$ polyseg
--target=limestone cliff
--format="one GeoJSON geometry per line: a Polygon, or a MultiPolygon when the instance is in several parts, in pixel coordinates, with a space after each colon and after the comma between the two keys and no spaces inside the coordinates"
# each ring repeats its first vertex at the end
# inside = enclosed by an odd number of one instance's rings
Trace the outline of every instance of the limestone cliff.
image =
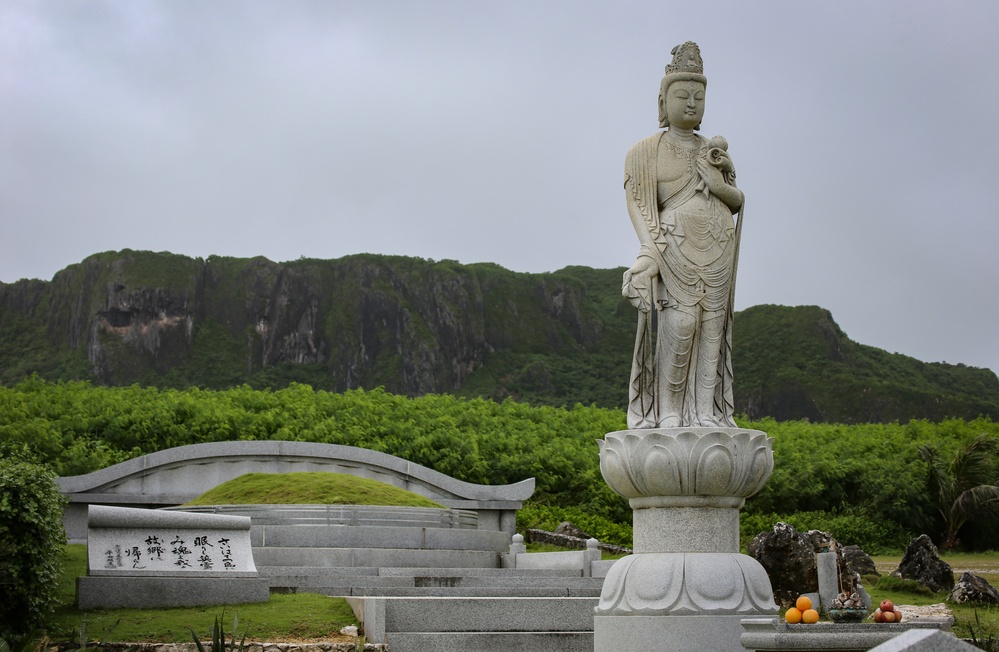
{"type": "Polygon", "coordinates": [[[412,395],[455,391],[495,352],[540,352],[584,350],[600,338],[600,320],[583,312],[586,287],[572,276],[555,274],[515,274],[493,265],[463,266],[453,262],[359,255],[331,261],[315,260],[275,263],[263,258],[245,259],[210,257],[206,260],[129,250],[95,255],[58,273],[51,282],[29,281],[0,285],[4,321],[41,329],[48,344],[64,358],[67,349],[85,354],[89,378],[100,384],[156,383],[163,378],[213,386],[249,381],[261,371],[293,365],[310,369],[309,379],[326,376],[321,385],[335,390],[382,385],[390,391],[412,395]]]}

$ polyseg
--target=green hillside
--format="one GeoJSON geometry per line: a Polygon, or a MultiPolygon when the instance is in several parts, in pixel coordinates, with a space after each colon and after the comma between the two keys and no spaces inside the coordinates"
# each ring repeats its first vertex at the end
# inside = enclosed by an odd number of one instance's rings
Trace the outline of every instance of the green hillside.
{"type": "MultiPolygon", "coordinates": [[[[409,397],[444,392],[466,397],[510,398],[535,405],[624,407],[637,313],[620,296],[621,269],[571,267],[545,274],[514,273],[496,265],[369,255],[275,263],[263,258],[192,257],[126,250],[97,254],[56,274],[52,281],[24,280],[0,286],[0,384],[11,385],[34,374],[48,380],[86,380],[105,386],[143,385],[164,388],[283,388],[293,381],[329,391],[380,387],[409,397]]],[[[991,370],[920,361],[852,342],[825,310],[814,306],[756,306],[735,315],[735,410],[750,417],[853,423],[999,416],[999,380],[991,370]]]]}

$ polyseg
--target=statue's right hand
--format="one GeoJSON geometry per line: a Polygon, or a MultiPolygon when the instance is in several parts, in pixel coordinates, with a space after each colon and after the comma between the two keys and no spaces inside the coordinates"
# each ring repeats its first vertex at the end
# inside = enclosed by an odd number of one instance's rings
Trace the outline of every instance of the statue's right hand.
{"type": "Polygon", "coordinates": [[[643,254],[638,257],[635,263],[626,273],[635,276],[641,276],[650,278],[658,274],[659,270],[658,265],[654,259],[643,251],[643,254]]]}

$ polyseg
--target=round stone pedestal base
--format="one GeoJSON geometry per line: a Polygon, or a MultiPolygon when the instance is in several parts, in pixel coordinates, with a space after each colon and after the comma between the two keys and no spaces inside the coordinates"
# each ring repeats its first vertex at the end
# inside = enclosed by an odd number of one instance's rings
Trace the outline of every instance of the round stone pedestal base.
{"type": "Polygon", "coordinates": [[[599,616],[594,617],[594,652],[612,652],[650,650],[661,652],[687,652],[700,651],[723,652],[747,652],[739,641],[743,630],[741,623],[743,616],[734,615],[664,616],[599,616]]]}
{"type": "Polygon", "coordinates": [[[622,558],[615,563],[605,579],[599,604],[595,610],[594,629],[594,652],[618,652],[622,650],[642,650],[687,651],[700,650],[744,652],[740,642],[742,619],[753,616],[776,615],[778,611],[767,574],[756,559],[737,553],[641,553],[622,558]]]}
{"type": "Polygon", "coordinates": [[[627,556],[615,562],[604,581],[600,601],[596,609],[597,615],[645,616],[731,614],[743,617],[777,613],[769,578],[761,565],[753,558],[737,553],[645,553],[627,556]]]}

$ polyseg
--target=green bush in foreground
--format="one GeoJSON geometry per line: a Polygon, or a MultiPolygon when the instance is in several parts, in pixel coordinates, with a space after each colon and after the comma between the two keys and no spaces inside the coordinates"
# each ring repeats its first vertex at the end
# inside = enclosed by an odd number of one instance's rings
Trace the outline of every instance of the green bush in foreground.
{"type": "Polygon", "coordinates": [[[65,534],[62,523],[63,499],[51,471],[28,460],[25,454],[16,452],[0,460],[0,579],[0,638],[10,641],[21,640],[46,623],[54,607],[65,534]]]}

